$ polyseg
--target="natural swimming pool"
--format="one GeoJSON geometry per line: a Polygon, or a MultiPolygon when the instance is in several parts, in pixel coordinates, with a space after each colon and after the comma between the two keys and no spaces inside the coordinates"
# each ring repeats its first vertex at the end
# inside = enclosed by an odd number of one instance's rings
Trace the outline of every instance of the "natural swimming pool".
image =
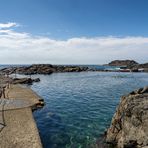
{"type": "Polygon", "coordinates": [[[67,148],[65,147],[74,148],[89,148],[95,143],[97,138],[101,135],[110,124],[111,119],[119,102],[120,96],[126,94],[134,89],[148,85],[148,73],[126,73],[104,72],[81,72],[79,73],[54,73],[51,75],[36,75],[33,77],[38,77],[42,80],[38,83],[35,83],[30,87],[34,90],[45,99],[46,104],[44,108],[40,110],[35,111],[34,115],[40,134],[43,145],[46,148],[67,148]]]}

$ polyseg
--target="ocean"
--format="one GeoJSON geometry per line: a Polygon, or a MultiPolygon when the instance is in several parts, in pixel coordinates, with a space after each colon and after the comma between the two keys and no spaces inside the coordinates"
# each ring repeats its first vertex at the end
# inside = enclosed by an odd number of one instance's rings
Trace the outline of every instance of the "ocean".
{"type": "Polygon", "coordinates": [[[50,75],[35,75],[32,77],[38,77],[42,80],[38,83],[35,83],[30,87],[45,99],[46,104],[44,108],[34,112],[34,117],[36,121],[44,148],[89,148],[94,146],[97,139],[103,134],[107,127],[109,127],[111,120],[116,108],[119,103],[120,97],[127,94],[135,89],[148,85],[148,73],[128,73],[106,72],[84,72],[76,73],[54,73],[50,75]]]}

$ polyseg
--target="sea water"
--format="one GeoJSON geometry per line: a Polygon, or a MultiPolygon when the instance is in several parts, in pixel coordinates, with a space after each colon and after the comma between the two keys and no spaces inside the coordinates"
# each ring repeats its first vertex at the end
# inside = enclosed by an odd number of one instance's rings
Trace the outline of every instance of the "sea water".
{"type": "Polygon", "coordinates": [[[40,77],[41,81],[32,85],[31,88],[44,98],[46,103],[45,107],[41,109],[34,112],[34,115],[43,145],[44,148],[89,148],[95,144],[97,139],[103,134],[107,127],[109,127],[112,117],[119,102],[121,96],[127,94],[131,91],[139,88],[148,85],[148,73],[132,73],[98,72],[82,72],[78,73],[72,72],[74,73],[54,73],[50,75],[36,75],[33,77],[40,77]]]}

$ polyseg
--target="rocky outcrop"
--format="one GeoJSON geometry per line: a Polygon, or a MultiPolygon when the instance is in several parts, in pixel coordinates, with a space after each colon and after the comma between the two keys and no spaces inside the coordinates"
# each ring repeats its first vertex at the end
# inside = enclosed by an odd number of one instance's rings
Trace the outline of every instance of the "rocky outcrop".
{"type": "Polygon", "coordinates": [[[140,64],[133,60],[115,60],[106,65],[113,66],[117,66],[122,67],[123,66],[130,70],[132,72],[148,72],[148,63],[140,64]]]}
{"type": "Polygon", "coordinates": [[[128,68],[132,69],[132,72],[134,70],[143,69],[144,72],[148,72],[148,63],[143,63],[145,64],[140,64],[128,66],[128,68]]]}
{"type": "Polygon", "coordinates": [[[128,66],[137,65],[138,63],[136,61],[132,60],[115,60],[113,61],[112,61],[107,65],[112,66],[128,66]]]}
{"type": "Polygon", "coordinates": [[[54,72],[77,72],[88,71],[89,69],[88,67],[72,66],[65,66],[59,65],[43,64],[36,64],[29,66],[15,67],[5,68],[0,70],[1,73],[7,74],[11,74],[15,73],[20,74],[30,75],[35,74],[52,74],[54,72]]]}
{"type": "Polygon", "coordinates": [[[38,78],[34,79],[28,78],[15,78],[11,80],[11,83],[14,84],[32,84],[34,82],[39,82],[41,80],[38,78]]]}
{"type": "Polygon", "coordinates": [[[148,146],[148,87],[144,87],[130,93],[129,95],[125,96],[122,97],[120,103],[112,120],[110,128],[107,130],[106,141],[107,143],[113,147],[122,148],[147,148],[148,146]]]}
{"type": "Polygon", "coordinates": [[[148,63],[143,63],[145,64],[139,64],[131,66],[131,68],[148,68],[148,63]]]}

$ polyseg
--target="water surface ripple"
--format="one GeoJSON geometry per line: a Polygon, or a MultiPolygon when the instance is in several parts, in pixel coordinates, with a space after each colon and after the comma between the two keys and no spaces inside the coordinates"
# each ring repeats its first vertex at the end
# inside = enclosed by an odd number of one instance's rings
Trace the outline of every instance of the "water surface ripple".
{"type": "Polygon", "coordinates": [[[83,72],[79,73],[55,73],[51,75],[36,75],[33,77],[38,77],[42,80],[38,83],[33,83],[35,84],[30,87],[34,90],[45,99],[46,105],[43,109],[34,112],[34,116],[38,126],[41,138],[44,148],[85,148],[89,148],[104,131],[109,125],[113,114],[119,101],[120,95],[126,94],[134,89],[148,85],[148,73],[124,73],[90,72],[83,72]]]}

